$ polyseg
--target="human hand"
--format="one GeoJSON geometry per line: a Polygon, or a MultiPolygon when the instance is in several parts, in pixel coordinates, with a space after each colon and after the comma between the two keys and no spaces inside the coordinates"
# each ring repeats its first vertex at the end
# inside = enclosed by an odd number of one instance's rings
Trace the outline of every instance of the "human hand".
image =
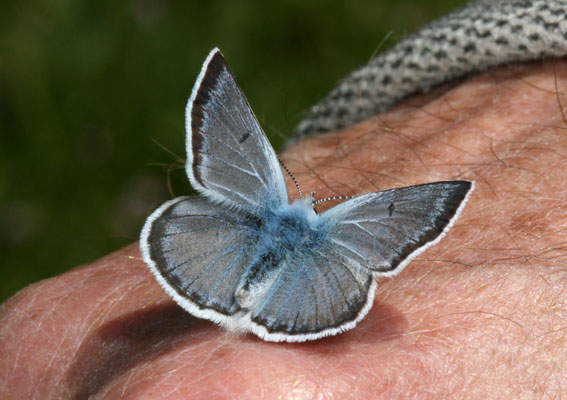
{"type": "MultiPolygon", "coordinates": [[[[562,93],[567,85],[567,66],[559,62],[509,67],[475,77],[451,89],[438,89],[427,95],[413,98],[390,111],[344,131],[311,138],[287,150],[281,157],[306,192],[314,190],[318,198],[340,194],[354,195],[387,188],[450,179],[476,180],[477,186],[459,220],[443,240],[413,261],[398,277],[379,281],[375,304],[364,320],[354,329],[337,336],[300,344],[264,342],[253,335],[233,336],[210,322],[190,317],[165,294],[142,261],[136,244],[83,267],[28,287],[0,306],[0,398],[67,398],[320,398],[484,398],[559,397],[567,379],[561,367],[566,355],[566,278],[567,122],[559,107],[567,102],[562,93]]],[[[288,192],[296,193],[292,183],[288,192]]]]}

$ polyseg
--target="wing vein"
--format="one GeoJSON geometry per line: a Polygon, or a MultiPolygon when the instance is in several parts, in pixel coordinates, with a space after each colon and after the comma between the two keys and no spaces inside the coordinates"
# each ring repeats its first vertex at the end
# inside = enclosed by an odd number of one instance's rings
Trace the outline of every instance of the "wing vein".
{"type": "Polygon", "coordinates": [[[219,280],[213,287],[209,292],[210,296],[215,293],[217,289],[221,286],[222,282],[225,280],[229,273],[237,264],[237,263],[241,258],[244,253],[249,247],[250,246],[243,246],[240,250],[239,254],[235,256],[234,260],[231,263],[223,273],[219,280]]]}
{"type": "MultiPolygon", "coordinates": [[[[405,258],[396,248],[392,247],[388,241],[378,237],[373,233],[362,226],[358,224],[355,224],[359,229],[366,233],[370,236],[376,241],[381,243],[387,247],[392,251],[400,256],[400,257],[405,258]]],[[[409,235],[405,235],[409,238],[413,240],[409,235]]]]}
{"type": "MultiPolygon", "coordinates": [[[[344,268],[351,276],[353,280],[357,285],[360,294],[362,294],[362,289],[359,282],[358,281],[352,272],[348,265],[341,260],[340,259],[336,259],[337,262],[344,267],[344,268]]],[[[326,259],[326,257],[319,251],[315,251],[324,259],[326,259]]],[[[340,257],[340,255],[332,250],[329,251],[336,255],[336,257],[340,257]]]]}
{"type": "MultiPolygon", "coordinates": [[[[238,247],[234,247],[225,251],[220,254],[212,261],[205,268],[199,272],[187,286],[187,288],[191,287],[196,281],[212,267],[216,265],[219,261],[221,259],[226,255],[229,254],[237,249],[238,249],[238,247]]],[[[241,250],[245,247],[243,246],[239,249],[241,250]]]]}
{"type": "MultiPolygon", "coordinates": [[[[206,135],[206,139],[212,140],[223,146],[228,149],[232,152],[236,154],[250,166],[254,173],[258,176],[260,175],[254,164],[243,154],[242,148],[239,144],[238,149],[236,149],[230,146],[215,136],[210,135],[206,135]]],[[[216,120],[219,124],[223,126],[230,137],[237,143],[234,137],[232,132],[227,128],[223,122],[219,120],[216,116],[210,114],[210,117],[216,120]]],[[[229,113],[224,105],[223,106],[232,119],[232,113],[229,113]]],[[[262,179],[260,179],[263,185],[267,190],[267,187],[262,179]]],[[[208,153],[204,153],[209,157],[212,155],[208,153]]],[[[205,137],[202,133],[201,136],[205,137]]]]}
{"type": "Polygon", "coordinates": [[[331,238],[331,241],[337,245],[342,247],[355,254],[361,258],[364,259],[366,258],[355,250],[349,247],[349,246],[342,242],[337,240],[336,238],[331,238]]]}

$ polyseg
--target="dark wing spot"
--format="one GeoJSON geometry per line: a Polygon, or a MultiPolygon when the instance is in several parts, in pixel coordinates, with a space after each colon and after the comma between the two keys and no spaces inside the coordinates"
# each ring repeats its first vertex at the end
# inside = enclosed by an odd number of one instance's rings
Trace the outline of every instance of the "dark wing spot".
{"type": "Polygon", "coordinates": [[[395,207],[394,208],[394,204],[392,201],[388,207],[389,215],[391,217],[394,211],[395,207]]]}
{"type": "Polygon", "coordinates": [[[245,141],[250,137],[250,133],[245,133],[238,141],[239,144],[241,144],[245,141]]]}

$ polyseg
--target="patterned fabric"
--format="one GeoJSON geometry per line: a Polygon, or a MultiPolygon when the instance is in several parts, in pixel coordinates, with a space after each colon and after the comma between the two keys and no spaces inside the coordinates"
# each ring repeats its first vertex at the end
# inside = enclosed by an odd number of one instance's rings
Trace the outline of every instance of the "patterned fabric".
{"type": "Polygon", "coordinates": [[[545,59],[567,55],[567,0],[476,0],[429,24],[350,74],[325,97],[308,111],[308,115],[298,125],[293,135],[293,141],[321,132],[338,130],[386,110],[410,95],[426,91],[439,84],[458,79],[473,73],[508,63],[545,59]]]}

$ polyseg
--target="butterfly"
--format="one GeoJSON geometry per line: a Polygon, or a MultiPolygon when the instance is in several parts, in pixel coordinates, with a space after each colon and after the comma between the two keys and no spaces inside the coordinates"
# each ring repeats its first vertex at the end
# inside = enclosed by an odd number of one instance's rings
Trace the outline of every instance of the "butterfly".
{"type": "Polygon", "coordinates": [[[143,258],[161,285],[173,300],[192,315],[218,323],[231,331],[250,332],[267,341],[302,342],[340,333],[353,328],[369,312],[374,300],[377,276],[392,276],[398,273],[415,257],[440,240],[458,217],[474,187],[474,181],[445,181],[374,192],[351,198],[319,214],[315,210],[313,197],[306,197],[290,202],[283,174],[277,157],[221,52],[216,47],[207,56],[186,107],[186,172],[191,184],[201,195],[196,197],[178,197],[163,204],[148,217],[141,233],[140,246],[143,258]]]}

